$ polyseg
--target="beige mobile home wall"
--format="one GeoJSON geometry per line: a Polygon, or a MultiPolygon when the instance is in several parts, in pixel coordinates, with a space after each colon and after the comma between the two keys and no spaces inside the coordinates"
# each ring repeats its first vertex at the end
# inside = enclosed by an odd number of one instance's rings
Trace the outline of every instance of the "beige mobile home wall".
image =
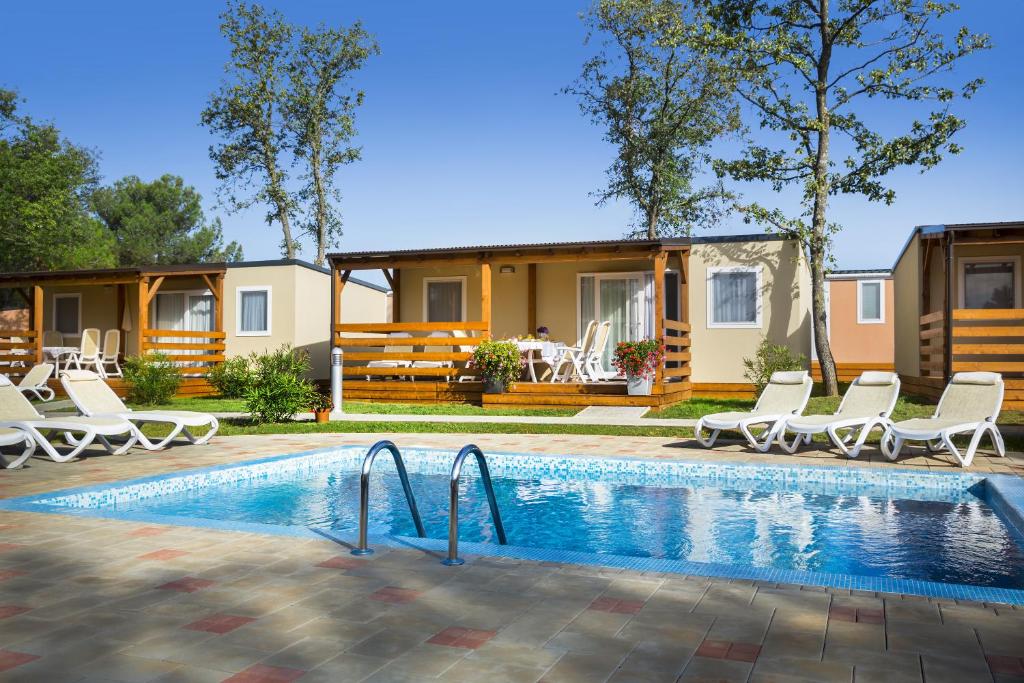
{"type": "MultiPolygon", "coordinates": [[[[245,267],[228,267],[225,279],[224,321],[226,334],[226,355],[230,357],[277,349],[286,343],[309,352],[312,368],[309,377],[325,381],[329,376],[331,286],[329,274],[300,265],[282,264],[245,267]],[[238,334],[238,291],[240,287],[265,287],[271,289],[271,329],[269,335],[253,336],[238,334]]],[[[387,293],[349,281],[343,290],[341,310],[344,322],[385,322],[387,314],[387,293]]]]}
{"type": "MultiPolygon", "coordinates": [[[[893,276],[895,319],[894,324],[895,350],[895,369],[901,376],[916,377],[920,376],[920,357],[919,320],[922,314],[920,310],[921,295],[920,272],[920,237],[915,234],[894,269],[893,276]]],[[[942,300],[941,294],[937,299],[933,298],[932,303],[940,308],[942,300]]],[[[941,261],[937,264],[941,269],[941,261]]],[[[932,272],[935,268],[933,263],[932,272]]]]}
{"type": "Polygon", "coordinates": [[[701,243],[693,245],[690,258],[690,317],[692,341],[692,382],[697,393],[701,384],[745,384],[743,358],[752,357],[763,336],[767,335],[773,343],[786,345],[794,351],[806,355],[810,346],[810,312],[811,290],[809,269],[797,241],[772,240],[768,241],[701,243]],[[762,274],[762,326],[758,328],[717,328],[708,326],[708,272],[710,267],[760,266],[762,274]]]}

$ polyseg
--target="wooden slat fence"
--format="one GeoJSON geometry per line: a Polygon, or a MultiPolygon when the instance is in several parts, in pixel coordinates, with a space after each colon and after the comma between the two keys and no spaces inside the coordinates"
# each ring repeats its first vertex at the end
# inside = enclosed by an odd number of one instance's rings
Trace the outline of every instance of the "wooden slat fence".
{"type": "Polygon", "coordinates": [[[954,309],[953,316],[952,371],[989,371],[1002,373],[1005,377],[1024,376],[1024,309],[954,309]]]}
{"type": "Polygon", "coordinates": [[[689,323],[666,319],[663,339],[666,349],[664,376],[669,379],[677,378],[683,381],[687,381],[691,374],[691,327],[689,323]]]}
{"type": "Polygon", "coordinates": [[[420,378],[439,380],[473,374],[464,368],[471,355],[468,350],[464,351],[458,347],[473,347],[487,338],[488,324],[482,321],[436,323],[421,322],[389,323],[344,323],[335,325],[334,344],[343,348],[345,363],[342,374],[348,377],[377,378],[391,377],[420,378]],[[455,336],[456,330],[466,336],[455,336]]]}
{"type": "Polygon", "coordinates": [[[919,322],[920,326],[919,336],[920,340],[920,371],[922,377],[943,377],[945,370],[945,362],[944,358],[946,330],[944,313],[940,311],[927,314],[921,317],[919,322]]]}
{"type": "Polygon", "coordinates": [[[32,330],[0,330],[0,374],[4,374],[14,378],[20,378],[30,370],[35,363],[36,345],[36,332],[32,330]]]}
{"type": "Polygon", "coordinates": [[[224,362],[225,341],[226,333],[221,331],[175,330],[146,329],[143,333],[143,351],[148,352],[162,353],[177,365],[181,374],[189,376],[203,376],[209,373],[210,369],[217,364],[224,362]]]}

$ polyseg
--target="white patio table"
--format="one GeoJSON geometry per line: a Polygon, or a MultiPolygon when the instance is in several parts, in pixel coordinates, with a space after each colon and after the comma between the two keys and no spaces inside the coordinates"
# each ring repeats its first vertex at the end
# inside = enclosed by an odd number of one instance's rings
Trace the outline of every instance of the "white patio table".
{"type": "Polygon", "coordinates": [[[525,354],[529,375],[532,383],[538,382],[535,371],[534,362],[536,358],[536,352],[541,352],[541,359],[545,356],[553,356],[556,345],[552,342],[540,340],[512,340],[518,347],[521,354],[525,354]]]}
{"type": "Polygon", "coordinates": [[[44,356],[53,360],[59,370],[62,357],[72,355],[78,352],[79,348],[78,346],[47,346],[43,348],[44,356]]]}

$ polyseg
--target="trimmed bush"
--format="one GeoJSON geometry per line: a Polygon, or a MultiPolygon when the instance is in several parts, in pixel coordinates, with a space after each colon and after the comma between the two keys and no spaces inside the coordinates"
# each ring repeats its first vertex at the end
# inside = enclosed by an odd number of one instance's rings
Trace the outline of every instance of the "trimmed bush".
{"type": "Polygon", "coordinates": [[[181,383],[181,376],[176,366],[164,354],[153,353],[131,357],[126,360],[123,371],[125,380],[128,385],[128,398],[131,402],[144,405],[156,405],[168,403],[175,395],[181,383]]]}
{"type": "Polygon", "coordinates": [[[221,396],[227,398],[244,398],[251,382],[250,358],[241,356],[228,359],[212,368],[208,376],[208,380],[221,396]]]}
{"type": "Polygon", "coordinates": [[[261,354],[254,354],[249,358],[250,374],[249,384],[245,392],[246,408],[255,423],[285,422],[297,413],[309,410],[316,388],[305,376],[311,367],[307,353],[286,345],[274,351],[261,354]]]}
{"type": "Polygon", "coordinates": [[[773,344],[764,336],[753,358],[744,358],[743,363],[746,370],[744,375],[755,387],[757,395],[761,393],[769,381],[772,374],[777,371],[785,371],[804,370],[807,366],[807,359],[803,354],[795,353],[788,347],[784,345],[773,344]]]}

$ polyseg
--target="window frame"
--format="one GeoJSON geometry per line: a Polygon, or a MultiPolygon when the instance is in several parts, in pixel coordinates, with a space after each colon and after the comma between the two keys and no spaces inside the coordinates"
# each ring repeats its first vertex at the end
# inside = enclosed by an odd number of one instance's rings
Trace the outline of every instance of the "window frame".
{"type": "Polygon", "coordinates": [[[962,256],[957,258],[958,290],[958,308],[966,308],[966,265],[972,263],[983,263],[1008,261],[1013,263],[1014,293],[1014,308],[1022,308],[1021,256],[1009,255],[1011,256],[962,256]]]}
{"type": "Polygon", "coordinates": [[[189,326],[185,329],[181,330],[182,332],[195,331],[202,331],[192,329],[188,299],[193,296],[214,297],[214,308],[216,304],[215,296],[211,290],[201,288],[199,289],[161,289],[154,293],[148,308],[148,316],[151,323],[155,322],[157,317],[156,312],[158,298],[163,295],[171,295],[180,294],[185,296],[185,310],[186,316],[185,323],[189,326]]]}
{"type": "Polygon", "coordinates": [[[74,293],[55,293],[53,296],[52,330],[67,336],[80,337],[82,333],[82,295],[79,291],[74,293]],[[77,300],[77,331],[73,333],[68,332],[64,332],[58,329],[57,325],[58,307],[56,302],[60,299],[70,299],[73,298],[77,300]]]}
{"type": "Polygon", "coordinates": [[[886,320],[885,310],[886,306],[885,279],[861,279],[857,281],[857,324],[885,324],[886,320]],[[879,284],[879,318],[875,319],[871,318],[865,318],[863,315],[863,288],[865,284],[879,284]]]}
{"type": "Polygon", "coordinates": [[[706,275],[706,325],[708,329],[761,329],[763,325],[763,268],[759,265],[754,266],[722,266],[708,267],[706,275]],[[721,273],[753,273],[755,277],[755,320],[751,322],[716,322],[713,317],[714,309],[714,276],[721,273]]]}
{"type": "Polygon", "coordinates": [[[429,320],[429,285],[432,283],[459,282],[461,285],[461,320],[456,322],[468,322],[467,309],[467,301],[468,277],[464,275],[460,276],[446,276],[424,277],[422,287],[422,322],[434,322],[429,320]]]}
{"type": "Polygon", "coordinates": [[[236,318],[235,334],[239,337],[267,337],[272,336],[272,285],[248,285],[235,287],[236,297],[236,318]],[[242,331],[242,312],[243,308],[242,304],[243,294],[248,292],[265,292],[267,312],[266,317],[266,329],[262,331],[242,331]]]}

